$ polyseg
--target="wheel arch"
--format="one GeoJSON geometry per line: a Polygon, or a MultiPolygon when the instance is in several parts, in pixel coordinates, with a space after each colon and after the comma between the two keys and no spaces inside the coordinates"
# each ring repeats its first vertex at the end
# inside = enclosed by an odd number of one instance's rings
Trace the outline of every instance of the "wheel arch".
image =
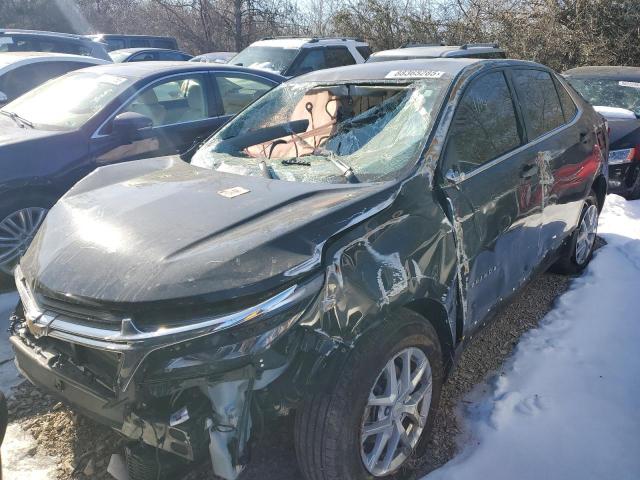
{"type": "Polygon", "coordinates": [[[597,199],[598,203],[598,209],[600,213],[602,211],[607,193],[607,189],[608,185],[607,180],[604,175],[601,174],[597,176],[592,185],[592,189],[596,194],[597,199]]]}
{"type": "Polygon", "coordinates": [[[454,318],[454,328],[451,327],[450,316],[456,317],[457,309],[454,308],[450,314],[443,304],[431,298],[424,298],[420,299],[416,299],[403,307],[421,316],[424,321],[429,323],[434,327],[439,339],[443,356],[443,364],[447,366],[452,362],[455,354],[455,346],[457,342],[458,328],[460,323],[457,318],[454,318]]]}
{"type": "Polygon", "coordinates": [[[0,220],[17,208],[25,206],[40,206],[48,208],[52,207],[60,197],[59,193],[54,189],[45,185],[38,187],[37,192],[31,187],[27,186],[20,188],[11,189],[0,197],[0,220]]]}

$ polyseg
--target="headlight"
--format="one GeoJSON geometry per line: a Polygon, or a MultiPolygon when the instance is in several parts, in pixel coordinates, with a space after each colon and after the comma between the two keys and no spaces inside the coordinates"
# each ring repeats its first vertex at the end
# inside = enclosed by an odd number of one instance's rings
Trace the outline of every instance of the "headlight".
{"type": "Polygon", "coordinates": [[[158,349],[151,353],[146,360],[150,370],[145,374],[153,378],[165,375],[183,378],[202,376],[204,372],[212,373],[220,369],[227,370],[234,361],[243,362],[252,355],[262,355],[268,349],[305,315],[321,291],[324,280],[324,276],[319,276],[297,287],[296,298],[284,308],[274,310],[270,314],[257,316],[246,320],[232,329],[226,329],[158,349]]]}
{"type": "Polygon", "coordinates": [[[631,148],[628,149],[613,150],[609,152],[608,163],[611,165],[621,164],[628,163],[634,160],[636,153],[636,148],[631,148]]]}

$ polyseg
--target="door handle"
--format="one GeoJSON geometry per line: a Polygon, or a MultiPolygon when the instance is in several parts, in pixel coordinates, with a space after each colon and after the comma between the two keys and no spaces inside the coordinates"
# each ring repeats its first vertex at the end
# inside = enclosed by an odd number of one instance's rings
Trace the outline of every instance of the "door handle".
{"type": "Polygon", "coordinates": [[[538,174],[539,170],[538,166],[535,164],[530,164],[524,166],[520,174],[521,179],[522,178],[530,178],[538,174]]]}

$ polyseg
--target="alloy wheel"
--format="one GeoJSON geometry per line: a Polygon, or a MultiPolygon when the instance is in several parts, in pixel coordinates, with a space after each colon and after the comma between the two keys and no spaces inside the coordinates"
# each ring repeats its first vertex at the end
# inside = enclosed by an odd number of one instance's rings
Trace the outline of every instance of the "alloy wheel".
{"type": "Polygon", "coordinates": [[[597,230],[598,216],[597,207],[594,205],[590,205],[587,209],[580,223],[576,243],[576,251],[575,256],[577,264],[582,265],[586,262],[592,249],[596,236],[597,230]]]}
{"type": "Polygon", "coordinates": [[[0,222],[0,271],[10,274],[20,258],[26,251],[39,227],[47,214],[47,209],[39,207],[29,207],[17,211],[11,214],[0,222]]]}
{"type": "Polygon", "coordinates": [[[410,347],[400,351],[388,362],[378,376],[370,393],[364,415],[361,433],[361,457],[367,471],[374,476],[384,476],[398,469],[411,454],[417,445],[427,422],[433,390],[431,365],[425,353],[420,348],[410,347]]]}

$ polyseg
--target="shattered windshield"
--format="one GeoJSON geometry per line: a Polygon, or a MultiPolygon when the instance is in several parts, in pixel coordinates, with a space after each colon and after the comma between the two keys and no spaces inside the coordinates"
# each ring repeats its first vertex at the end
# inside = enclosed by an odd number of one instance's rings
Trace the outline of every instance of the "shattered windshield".
{"type": "Polygon", "coordinates": [[[289,67],[299,52],[299,47],[290,48],[259,46],[248,46],[229,61],[230,64],[247,67],[273,71],[277,73],[284,73],[289,67]]]}
{"type": "Polygon", "coordinates": [[[640,81],[636,82],[628,81],[620,81],[611,79],[591,78],[573,78],[569,77],[568,79],[572,86],[592,105],[614,107],[628,109],[640,117],[640,81]]]}
{"type": "Polygon", "coordinates": [[[440,78],[420,80],[407,85],[395,82],[322,84],[314,82],[283,84],[260,99],[212,137],[194,156],[192,165],[224,172],[265,177],[287,181],[345,183],[381,181],[393,178],[402,170],[415,164],[428,136],[450,81],[440,78]]]}

